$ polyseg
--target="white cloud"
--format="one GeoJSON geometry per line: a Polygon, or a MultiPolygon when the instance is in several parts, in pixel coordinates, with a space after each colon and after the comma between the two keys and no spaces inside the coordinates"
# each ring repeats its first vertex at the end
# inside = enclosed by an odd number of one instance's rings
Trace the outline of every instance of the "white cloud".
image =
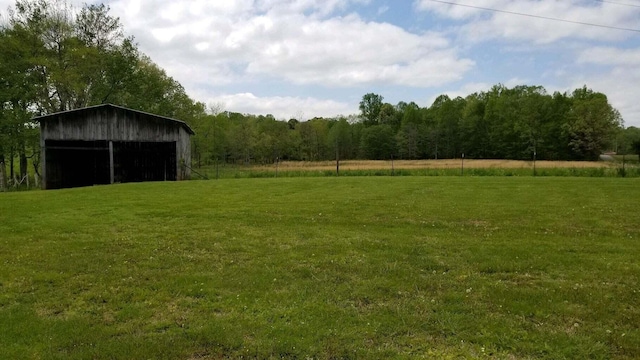
{"type": "Polygon", "coordinates": [[[247,73],[258,75],[267,74],[276,74],[289,82],[297,84],[319,84],[327,86],[352,86],[362,84],[382,82],[392,84],[425,87],[436,86],[458,79],[474,65],[473,61],[459,58],[446,39],[440,35],[432,33],[421,35],[411,34],[395,26],[379,23],[365,23],[356,16],[350,16],[320,21],[310,21],[299,14],[287,18],[288,29],[273,29],[274,32],[286,33],[286,36],[273,38],[266,34],[254,34],[252,47],[256,54],[255,58],[248,61],[247,73]]]}
{"type": "Polygon", "coordinates": [[[272,114],[278,119],[285,119],[302,117],[304,121],[309,118],[318,116],[327,117],[334,117],[340,115],[346,115],[357,112],[357,106],[333,100],[326,100],[313,98],[289,97],[273,96],[259,97],[251,93],[238,93],[236,94],[226,94],[207,98],[207,103],[212,104],[219,104],[223,110],[227,111],[252,114],[272,114]]]}
{"type": "Polygon", "coordinates": [[[625,28],[638,28],[638,19],[640,15],[640,8],[608,2],[592,2],[541,0],[477,0],[472,2],[467,0],[450,0],[459,5],[449,5],[429,0],[417,0],[414,5],[418,10],[433,12],[443,17],[464,22],[459,29],[463,39],[479,41],[500,38],[515,40],[528,40],[538,44],[545,44],[569,37],[593,40],[610,41],[623,39],[632,33],[623,31],[551,20],[542,18],[550,18],[582,23],[625,28]],[[495,11],[484,10],[480,8],[499,10],[495,11]],[[531,16],[515,15],[524,14],[531,16]]]}
{"type": "Polygon", "coordinates": [[[578,63],[584,64],[587,63],[604,65],[629,66],[639,68],[640,66],[640,48],[630,49],[621,49],[613,47],[596,47],[583,50],[578,57],[578,63]]]}
{"type": "Polygon", "coordinates": [[[111,3],[114,9],[122,18],[128,31],[145,40],[141,44],[142,49],[171,74],[185,73],[184,67],[214,77],[176,78],[182,82],[196,81],[200,82],[227,83],[251,79],[271,78],[295,84],[349,87],[365,84],[377,84],[381,83],[422,87],[432,87],[458,80],[474,66],[474,61],[460,57],[457,51],[443,35],[431,32],[416,35],[391,24],[364,21],[354,14],[327,16],[345,7],[348,2],[342,1],[288,0],[234,1],[232,5],[221,6],[216,2],[175,3],[161,10],[159,4],[150,0],[140,6],[141,10],[130,15],[123,10],[131,5],[121,0],[111,3]]]}
{"type": "Polygon", "coordinates": [[[608,68],[600,74],[587,76],[583,75],[574,77],[574,86],[578,87],[586,84],[594,89],[607,95],[611,104],[620,111],[627,125],[640,126],[640,105],[637,94],[637,84],[640,84],[640,48],[630,49],[623,49],[612,47],[596,47],[583,50],[578,57],[578,64],[597,64],[608,68]]]}

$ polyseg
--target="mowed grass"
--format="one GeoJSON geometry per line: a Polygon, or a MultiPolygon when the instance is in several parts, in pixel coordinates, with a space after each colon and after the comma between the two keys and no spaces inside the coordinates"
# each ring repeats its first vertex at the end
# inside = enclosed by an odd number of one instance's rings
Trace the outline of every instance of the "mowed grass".
{"type": "Polygon", "coordinates": [[[594,178],[474,177],[322,177],[146,183],[59,190],[0,194],[0,354],[6,359],[166,359],[289,358],[343,359],[414,358],[615,358],[640,358],[640,234],[638,218],[640,187],[639,179],[594,178]]]}

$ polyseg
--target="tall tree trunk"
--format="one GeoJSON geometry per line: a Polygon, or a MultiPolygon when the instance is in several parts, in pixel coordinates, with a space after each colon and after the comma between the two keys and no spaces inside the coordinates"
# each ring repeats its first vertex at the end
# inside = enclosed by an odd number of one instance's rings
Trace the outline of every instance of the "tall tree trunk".
{"type": "Polygon", "coordinates": [[[12,180],[14,179],[14,161],[15,153],[11,150],[9,156],[9,179],[12,180]]]}
{"type": "Polygon", "coordinates": [[[40,172],[40,168],[39,170],[40,165],[39,156],[37,158],[34,156],[32,163],[34,170],[34,181],[36,189],[38,186],[40,176],[41,178],[40,172]]]}
{"type": "Polygon", "coordinates": [[[5,164],[4,155],[0,153],[0,191],[5,191],[6,189],[6,175],[5,171],[6,167],[5,164]]]}
{"type": "Polygon", "coordinates": [[[20,177],[21,181],[27,176],[28,170],[28,164],[25,145],[24,142],[22,142],[19,155],[20,177]]]}

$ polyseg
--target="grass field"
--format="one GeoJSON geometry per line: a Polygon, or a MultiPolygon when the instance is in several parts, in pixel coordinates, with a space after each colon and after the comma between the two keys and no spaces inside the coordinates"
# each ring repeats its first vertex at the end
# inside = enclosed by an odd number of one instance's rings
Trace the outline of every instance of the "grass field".
{"type": "Polygon", "coordinates": [[[150,359],[305,358],[324,359],[432,358],[579,359],[640,359],[640,230],[638,224],[640,180],[616,178],[488,177],[318,177],[127,184],[66,190],[0,193],[0,357],[10,359],[150,359]]]}

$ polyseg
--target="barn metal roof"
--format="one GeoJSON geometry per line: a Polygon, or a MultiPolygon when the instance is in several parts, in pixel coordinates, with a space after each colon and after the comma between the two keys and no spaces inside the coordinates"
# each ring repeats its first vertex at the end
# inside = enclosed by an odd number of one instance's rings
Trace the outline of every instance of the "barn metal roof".
{"type": "Polygon", "coordinates": [[[194,132],[186,122],[172,118],[141,111],[128,108],[116,105],[110,104],[102,104],[88,107],[69,110],[45,115],[32,118],[34,120],[40,122],[62,115],[67,114],[105,107],[110,107],[126,111],[140,114],[157,118],[162,119],[168,121],[177,123],[183,127],[189,134],[194,135],[194,132]]]}

